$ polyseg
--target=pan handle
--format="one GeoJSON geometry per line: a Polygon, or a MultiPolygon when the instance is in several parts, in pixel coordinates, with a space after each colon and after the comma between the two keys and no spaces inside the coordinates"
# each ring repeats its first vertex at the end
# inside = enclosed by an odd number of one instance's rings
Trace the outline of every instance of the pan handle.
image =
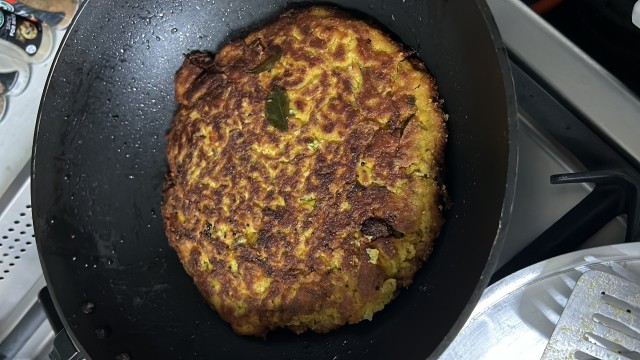
{"type": "Polygon", "coordinates": [[[49,354],[49,359],[54,360],[83,360],[87,357],[79,351],[75,346],[68,335],[61,320],[56,311],[51,297],[47,287],[45,287],[39,292],[38,297],[44,309],[47,318],[56,334],[54,339],[52,351],[49,354]]]}

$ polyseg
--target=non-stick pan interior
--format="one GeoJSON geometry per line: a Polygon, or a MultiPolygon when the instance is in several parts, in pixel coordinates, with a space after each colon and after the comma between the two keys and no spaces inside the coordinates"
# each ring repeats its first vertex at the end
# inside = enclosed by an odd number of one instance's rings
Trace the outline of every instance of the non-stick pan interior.
{"type": "Polygon", "coordinates": [[[88,0],[58,56],[43,102],[35,139],[32,190],[37,241],[49,288],[74,341],[94,359],[111,359],[124,352],[132,359],[259,358],[426,358],[444,340],[471,299],[478,296],[477,287],[497,236],[507,179],[508,151],[508,96],[499,59],[504,51],[495,48],[494,35],[487,27],[485,6],[467,0],[431,1],[339,1],[340,6],[369,15],[418,52],[436,78],[449,118],[449,139],[446,158],[446,181],[454,206],[447,212],[447,223],[430,260],[417,275],[414,283],[370,322],[347,326],[328,334],[294,335],[287,331],[275,332],[266,340],[237,336],[204,302],[168,244],[159,214],[163,176],[166,170],[164,137],[176,108],[173,98],[173,75],[182,62],[184,53],[198,49],[212,50],[275,17],[292,2],[282,1],[225,0],[195,1],[153,0],[120,2],[88,0]],[[90,313],[84,303],[96,305],[90,313]],[[95,335],[99,333],[109,335],[105,340],[95,335]]]}

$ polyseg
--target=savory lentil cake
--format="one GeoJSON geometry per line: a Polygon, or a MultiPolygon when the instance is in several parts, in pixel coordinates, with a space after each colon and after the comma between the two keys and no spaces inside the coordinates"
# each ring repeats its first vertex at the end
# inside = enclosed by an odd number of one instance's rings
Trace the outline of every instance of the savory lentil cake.
{"type": "Polygon", "coordinates": [[[377,28],[338,9],[318,6],[287,11],[274,22],[222,48],[216,56],[203,52],[189,53],[175,76],[175,94],[179,107],[167,136],[168,172],[164,188],[163,215],[165,231],[180,260],[204,297],[238,334],[265,336],[270,329],[285,327],[299,333],[308,329],[324,333],[347,323],[370,319],[396,296],[400,288],[409,285],[415,272],[427,258],[443,223],[441,174],[446,135],[445,118],[434,80],[425,70],[424,65],[408,50],[377,28]]]}

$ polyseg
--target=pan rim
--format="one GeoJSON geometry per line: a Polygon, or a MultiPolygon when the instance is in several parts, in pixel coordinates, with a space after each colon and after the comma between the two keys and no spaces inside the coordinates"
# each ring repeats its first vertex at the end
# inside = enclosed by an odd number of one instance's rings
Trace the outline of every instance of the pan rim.
{"type": "Polygon", "coordinates": [[[484,268],[481,274],[480,279],[466,305],[456,321],[447,334],[429,357],[429,359],[439,358],[453,341],[467,321],[480,299],[491,278],[491,276],[496,269],[507,234],[516,191],[516,184],[519,156],[519,148],[516,140],[512,135],[516,134],[517,124],[517,103],[508,52],[493,16],[488,5],[485,0],[476,0],[475,2],[484,20],[490,35],[495,45],[496,55],[501,72],[505,94],[507,117],[507,138],[508,146],[507,167],[505,183],[505,190],[499,222],[494,242],[484,268]]]}
{"type": "MultiPolygon", "coordinates": [[[[457,320],[435,350],[431,353],[431,357],[438,357],[452,341],[467,320],[480,298],[495,268],[505,239],[509,221],[509,217],[515,194],[515,181],[517,173],[518,149],[515,139],[508,136],[515,133],[517,114],[516,110],[515,93],[506,48],[503,43],[496,25],[488,6],[484,0],[476,0],[476,4],[479,8],[492,38],[496,46],[496,54],[501,71],[506,100],[507,122],[507,138],[508,146],[507,167],[505,183],[505,191],[495,238],[490,252],[478,282],[463,310],[458,316],[457,320]]],[[[33,145],[32,182],[36,175],[35,156],[37,149],[37,140],[44,100],[55,69],[65,44],[75,27],[77,20],[91,0],[86,0],[81,5],[65,35],[53,61],[53,65],[47,79],[45,90],[41,99],[33,145]]],[[[85,350],[73,331],[65,330],[78,350],[86,354],[85,350]]],[[[49,287],[57,313],[62,313],[57,302],[54,289],[49,287]]],[[[44,269],[45,279],[49,282],[49,273],[46,269],[46,264],[39,250],[40,261],[44,269]]],[[[65,317],[60,317],[66,329],[71,329],[65,317]]]]}

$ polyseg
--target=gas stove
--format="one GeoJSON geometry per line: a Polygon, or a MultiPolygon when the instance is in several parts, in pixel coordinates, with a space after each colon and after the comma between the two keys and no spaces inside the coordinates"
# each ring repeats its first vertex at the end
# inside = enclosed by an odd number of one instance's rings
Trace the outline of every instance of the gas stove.
{"type": "MultiPolygon", "coordinates": [[[[637,205],[623,200],[636,195],[640,165],[640,125],[640,100],[607,71],[518,0],[487,0],[509,51],[513,76],[518,101],[518,127],[512,136],[518,145],[518,160],[515,201],[511,213],[510,223],[498,267],[507,266],[493,280],[561,252],[590,249],[599,246],[625,243],[628,219],[619,215],[637,205]],[[595,186],[591,182],[550,184],[551,175],[588,172],[590,176],[601,176],[597,171],[620,169],[624,175],[605,173],[613,182],[595,186]],[[623,199],[610,206],[582,206],[582,211],[572,210],[584,200],[601,205],[593,194],[595,189],[601,192],[619,184],[616,176],[621,176],[632,185],[619,186],[630,193],[615,194],[623,199]],[[570,249],[549,249],[540,239],[586,239],[584,243],[572,245],[570,249]],[[589,216],[604,224],[602,228],[576,229],[574,223],[589,216]],[[533,242],[538,257],[516,255],[526,248],[530,255],[533,242]]],[[[14,100],[4,121],[0,124],[0,247],[0,359],[46,359],[51,350],[55,335],[37,295],[45,284],[35,246],[30,218],[29,159],[37,110],[27,104],[36,104],[42,93],[48,72],[54,57],[35,67],[29,89],[14,100]]],[[[503,290],[505,282],[522,283],[523,272],[515,278],[507,277],[485,290],[485,297],[497,296],[499,285],[503,290]]],[[[622,251],[627,252],[627,257],[640,257],[640,248],[632,245],[617,245],[616,256],[622,251]]],[[[63,33],[57,33],[57,45],[61,41],[63,33]]],[[[487,301],[484,297],[479,306],[486,306],[487,301]]]]}

